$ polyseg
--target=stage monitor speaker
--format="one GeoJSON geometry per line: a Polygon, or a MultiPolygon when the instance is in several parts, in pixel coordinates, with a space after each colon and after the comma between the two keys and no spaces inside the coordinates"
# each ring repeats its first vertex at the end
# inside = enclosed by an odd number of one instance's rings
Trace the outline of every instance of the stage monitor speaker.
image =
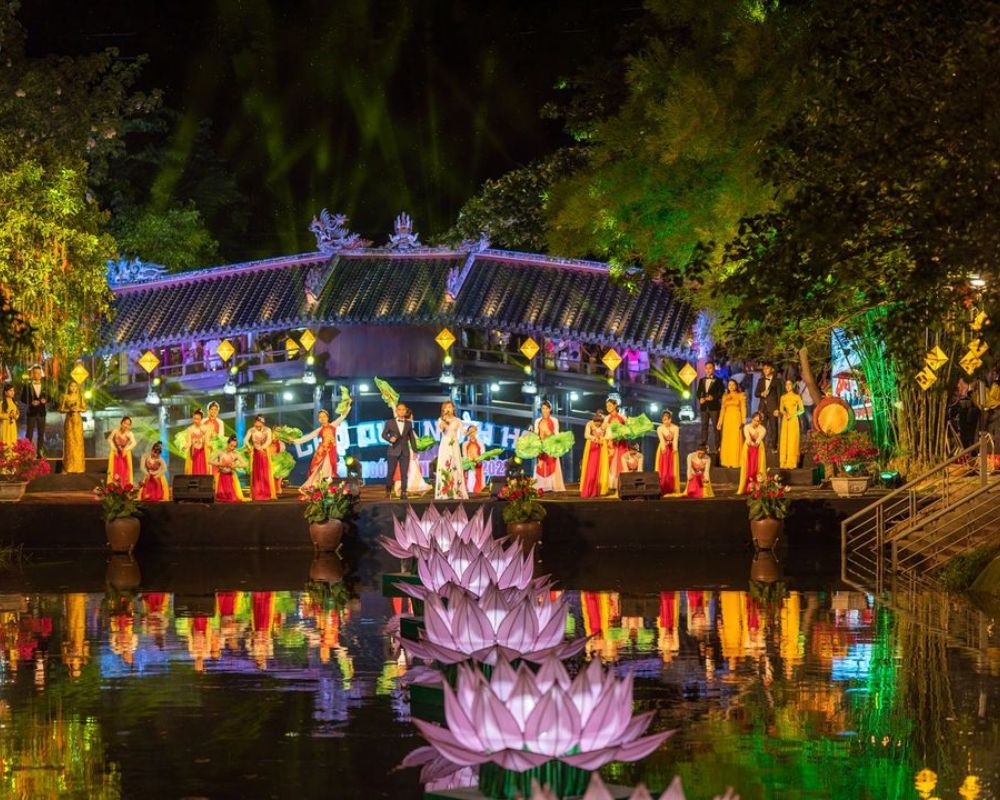
{"type": "Polygon", "coordinates": [[[490,479],[490,496],[497,499],[507,483],[506,477],[497,476],[490,479]]]}
{"type": "Polygon", "coordinates": [[[212,503],[215,499],[214,475],[175,475],[172,482],[172,497],[175,502],[201,502],[212,503]]]}
{"type": "Polygon", "coordinates": [[[659,499],[661,495],[658,473],[653,471],[645,471],[641,472],[622,472],[619,476],[619,499],[624,500],[651,499],[659,499]]]}

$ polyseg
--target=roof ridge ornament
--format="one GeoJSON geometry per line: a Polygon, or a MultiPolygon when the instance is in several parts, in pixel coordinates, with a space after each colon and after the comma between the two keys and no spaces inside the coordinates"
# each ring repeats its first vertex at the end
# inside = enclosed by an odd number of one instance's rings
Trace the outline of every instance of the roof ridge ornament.
{"type": "Polygon", "coordinates": [[[120,256],[117,260],[111,259],[107,260],[107,281],[111,288],[156,280],[168,274],[168,269],[164,266],[145,262],[138,258],[128,259],[120,256]]]}
{"type": "Polygon", "coordinates": [[[401,212],[396,218],[394,222],[394,232],[389,238],[386,249],[400,251],[421,248],[424,247],[419,240],[419,234],[414,232],[412,218],[405,212],[401,212]]]}
{"type": "Polygon", "coordinates": [[[318,218],[314,216],[308,228],[316,237],[317,250],[326,255],[331,255],[340,250],[365,248],[372,243],[362,238],[359,234],[351,232],[348,227],[348,216],[342,213],[332,214],[325,207],[320,213],[318,218]]]}
{"type": "Polygon", "coordinates": [[[461,268],[455,266],[449,270],[446,278],[445,299],[447,303],[454,303],[475,262],[477,255],[488,249],[490,244],[487,232],[482,231],[478,240],[466,240],[461,243],[459,250],[468,250],[468,254],[461,268]]]}

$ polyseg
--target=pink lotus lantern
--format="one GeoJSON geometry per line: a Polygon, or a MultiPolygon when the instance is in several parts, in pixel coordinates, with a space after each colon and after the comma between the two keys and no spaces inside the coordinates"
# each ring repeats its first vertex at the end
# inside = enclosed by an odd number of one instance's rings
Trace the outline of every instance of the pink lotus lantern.
{"type": "Polygon", "coordinates": [[[422,766],[421,780],[436,781],[461,768],[480,765],[480,790],[489,797],[508,797],[530,791],[530,780],[540,778],[570,794],[580,795],[587,783],[588,772],[613,761],[635,761],[650,755],[673,733],[644,734],[655,712],[632,716],[633,682],[631,674],[619,679],[613,672],[604,673],[597,659],[571,680],[562,663],[554,655],[543,659],[537,674],[523,664],[516,671],[502,655],[488,680],[478,668],[462,665],[457,669],[456,689],[443,685],[446,728],[417,718],[413,721],[431,745],[417,749],[405,759],[402,766],[422,766]]]}
{"type": "Polygon", "coordinates": [[[480,549],[471,542],[456,542],[447,553],[443,553],[433,545],[427,557],[417,556],[417,573],[422,585],[408,584],[397,584],[397,588],[422,601],[429,594],[448,594],[450,585],[456,585],[479,598],[491,584],[503,590],[508,589],[527,590],[539,581],[533,581],[534,563],[533,551],[524,557],[519,547],[504,548],[500,541],[491,539],[480,549]]]}
{"type": "Polygon", "coordinates": [[[540,587],[537,591],[503,590],[490,583],[479,598],[458,589],[450,591],[447,606],[438,595],[426,594],[424,613],[425,627],[420,642],[406,642],[405,647],[412,655],[446,664],[454,664],[472,659],[493,665],[500,655],[511,660],[521,658],[537,663],[550,656],[565,658],[581,653],[585,644],[584,637],[568,642],[564,642],[567,611],[565,598],[552,599],[547,589],[540,587]]]}
{"type": "Polygon", "coordinates": [[[432,504],[422,517],[418,516],[412,506],[408,506],[404,520],[394,520],[394,538],[380,537],[380,542],[389,553],[401,559],[428,555],[433,543],[442,553],[447,553],[456,542],[472,543],[478,549],[492,537],[492,525],[490,519],[485,517],[481,506],[469,519],[462,505],[454,511],[439,512],[432,504]]]}

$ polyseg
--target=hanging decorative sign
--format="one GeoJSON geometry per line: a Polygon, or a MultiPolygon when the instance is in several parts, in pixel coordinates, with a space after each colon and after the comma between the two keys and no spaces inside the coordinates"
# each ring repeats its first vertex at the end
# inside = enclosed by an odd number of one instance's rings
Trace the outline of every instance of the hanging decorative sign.
{"type": "Polygon", "coordinates": [[[313,331],[306,329],[299,338],[299,340],[302,346],[306,351],[310,351],[316,342],[316,336],[311,332],[313,331]]]}
{"type": "Polygon", "coordinates": [[[949,359],[945,352],[939,346],[935,346],[925,355],[925,362],[928,367],[935,372],[941,368],[949,359]]]}
{"type": "Polygon", "coordinates": [[[970,351],[960,360],[959,364],[967,374],[971,376],[982,364],[982,359],[975,355],[970,351]]]}
{"type": "Polygon", "coordinates": [[[89,373],[81,361],[77,361],[74,367],[70,372],[70,376],[73,381],[79,385],[83,384],[89,376],[89,373]]]}
{"type": "Polygon", "coordinates": [[[292,357],[298,353],[301,349],[299,344],[293,337],[288,337],[285,342],[285,346],[286,352],[289,357],[292,357]]]}
{"type": "Polygon", "coordinates": [[[985,311],[979,311],[976,315],[971,324],[972,330],[979,331],[990,321],[985,311]]]}
{"type": "Polygon", "coordinates": [[[928,366],[927,366],[914,377],[916,381],[922,390],[926,391],[928,389],[937,381],[938,377],[936,373],[928,366]]]}
{"type": "Polygon", "coordinates": [[[697,376],[697,372],[693,366],[688,362],[679,370],[678,375],[684,382],[686,385],[690,386],[697,376]]]}
{"type": "Polygon", "coordinates": [[[524,341],[519,349],[522,354],[528,359],[531,360],[536,356],[540,349],[538,343],[531,337],[530,337],[524,341]]]}
{"type": "Polygon", "coordinates": [[[976,358],[981,358],[986,353],[990,346],[980,338],[976,338],[969,342],[968,349],[968,354],[972,355],[976,358]]]}
{"type": "Polygon", "coordinates": [[[446,351],[453,345],[456,340],[456,338],[448,328],[444,328],[435,338],[435,342],[440,346],[442,350],[446,351]]]}
{"type": "Polygon", "coordinates": [[[153,351],[147,350],[137,362],[148,374],[155,370],[160,363],[160,360],[153,351]]]}
{"type": "Polygon", "coordinates": [[[229,361],[229,359],[235,354],[235,349],[231,342],[227,339],[225,339],[216,347],[217,353],[224,363],[229,361]]]}
{"type": "Polygon", "coordinates": [[[613,373],[621,363],[622,359],[615,349],[611,348],[604,355],[601,362],[613,373]]]}

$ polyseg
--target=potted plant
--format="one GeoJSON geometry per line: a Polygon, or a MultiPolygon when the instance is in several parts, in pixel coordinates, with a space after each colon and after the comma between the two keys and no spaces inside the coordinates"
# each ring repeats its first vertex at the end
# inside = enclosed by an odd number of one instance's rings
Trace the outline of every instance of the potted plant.
{"type": "Polygon", "coordinates": [[[832,466],[831,486],[839,497],[854,497],[864,495],[869,485],[872,464],[878,458],[879,452],[867,434],[856,430],[852,430],[840,434],[828,435],[817,433],[813,435],[814,461],[818,464],[828,464],[832,466]]]}
{"type": "Polygon", "coordinates": [[[142,509],[138,499],[140,491],[132,484],[122,484],[118,481],[102,482],[94,491],[101,505],[101,516],[105,524],[106,538],[113,553],[131,553],[139,538],[140,526],[138,517],[142,509]]]}
{"type": "Polygon", "coordinates": [[[32,443],[26,439],[20,439],[14,445],[0,444],[0,502],[17,502],[23,497],[28,483],[36,478],[49,474],[52,469],[46,459],[39,457],[32,443]]]}
{"type": "Polygon", "coordinates": [[[513,473],[508,472],[507,482],[499,494],[500,498],[507,501],[502,512],[508,535],[520,542],[523,552],[527,553],[541,539],[542,529],[541,522],[546,515],[546,510],[539,500],[545,492],[535,487],[533,478],[520,471],[513,473]]]}
{"type": "Polygon", "coordinates": [[[343,535],[345,520],[353,511],[356,500],[347,484],[327,478],[317,485],[302,488],[301,500],[305,503],[304,517],[309,524],[310,535],[316,549],[322,551],[335,551],[339,546],[343,535]]]}
{"type": "Polygon", "coordinates": [[[790,511],[790,501],[787,495],[787,489],[778,478],[769,475],[765,481],[757,486],[747,497],[747,503],[752,537],[755,548],[761,550],[769,550],[773,548],[783,529],[784,520],[790,511]]]}

